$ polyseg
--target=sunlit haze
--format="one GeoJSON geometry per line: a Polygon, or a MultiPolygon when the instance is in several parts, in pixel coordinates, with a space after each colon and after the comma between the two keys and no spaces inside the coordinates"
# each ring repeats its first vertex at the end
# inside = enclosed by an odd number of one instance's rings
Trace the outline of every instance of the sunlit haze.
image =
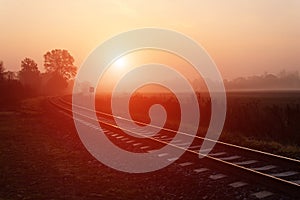
{"type": "MultiPolygon", "coordinates": [[[[160,64],[166,66],[170,66],[181,74],[187,78],[193,86],[193,81],[197,80],[201,81],[197,88],[193,89],[206,89],[206,88],[200,74],[184,59],[174,54],[165,51],[157,50],[143,50],[135,51],[125,55],[118,59],[109,66],[107,70],[100,79],[97,90],[100,93],[104,91],[112,91],[115,86],[120,79],[125,75],[132,70],[144,65],[153,65],[160,64]]],[[[157,76],[165,77],[166,80],[177,80],[169,74],[164,74],[162,71],[159,75],[158,73],[157,76]]],[[[138,76],[131,76],[129,85],[134,82],[138,82],[142,77],[138,76]]],[[[181,88],[180,82],[178,83],[173,83],[179,88],[181,88]]],[[[148,87],[145,91],[152,92],[151,87],[148,87]]]]}
{"type": "Polygon", "coordinates": [[[120,200],[165,199],[213,200],[234,199],[282,199],[287,200],[300,199],[300,38],[300,0],[95,0],[0,0],[0,200],[33,199],[65,199],[69,200],[86,199],[116,199],[120,200]]]}
{"type": "MultiPolygon", "coordinates": [[[[194,39],[206,49],[218,66],[224,78],[234,78],[240,76],[249,76],[266,72],[277,73],[282,70],[293,71],[300,70],[300,0],[267,0],[263,1],[259,0],[245,1],[236,0],[220,1],[192,1],[188,3],[181,1],[116,1],[105,0],[69,1],[48,0],[40,1],[29,0],[25,1],[7,0],[0,0],[0,21],[1,31],[0,42],[1,46],[0,55],[6,69],[16,71],[20,69],[20,62],[25,57],[30,57],[36,61],[40,70],[43,71],[43,54],[52,49],[67,49],[75,59],[75,64],[79,66],[94,48],[102,42],[116,34],[129,30],[144,27],[156,27],[170,29],[184,33],[194,39]]],[[[122,64],[120,60],[120,68],[122,64]]]]}

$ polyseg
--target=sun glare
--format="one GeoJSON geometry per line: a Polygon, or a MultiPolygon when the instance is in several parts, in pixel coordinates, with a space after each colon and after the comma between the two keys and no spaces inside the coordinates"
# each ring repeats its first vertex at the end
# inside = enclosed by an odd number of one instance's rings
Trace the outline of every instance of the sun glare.
{"type": "Polygon", "coordinates": [[[126,65],[126,59],[122,57],[118,59],[114,62],[114,64],[113,65],[118,69],[124,68],[126,65]]]}

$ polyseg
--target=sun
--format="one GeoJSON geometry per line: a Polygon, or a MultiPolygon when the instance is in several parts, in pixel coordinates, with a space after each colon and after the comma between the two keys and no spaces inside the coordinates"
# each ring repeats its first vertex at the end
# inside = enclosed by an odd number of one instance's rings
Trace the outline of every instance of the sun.
{"type": "Polygon", "coordinates": [[[125,67],[127,63],[126,58],[122,57],[120,57],[120,58],[116,60],[113,64],[116,68],[116,69],[120,69],[125,67]]]}

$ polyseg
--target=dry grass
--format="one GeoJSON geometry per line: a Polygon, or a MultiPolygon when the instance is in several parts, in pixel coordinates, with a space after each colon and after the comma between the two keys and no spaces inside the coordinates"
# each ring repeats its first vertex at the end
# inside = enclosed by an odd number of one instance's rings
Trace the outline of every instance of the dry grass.
{"type": "Polygon", "coordinates": [[[248,137],[241,134],[235,134],[227,132],[226,132],[222,134],[221,139],[223,141],[247,147],[252,148],[263,151],[269,152],[275,154],[286,156],[298,159],[300,159],[300,146],[296,144],[284,144],[277,141],[272,140],[272,138],[267,139],[248,137]]]}

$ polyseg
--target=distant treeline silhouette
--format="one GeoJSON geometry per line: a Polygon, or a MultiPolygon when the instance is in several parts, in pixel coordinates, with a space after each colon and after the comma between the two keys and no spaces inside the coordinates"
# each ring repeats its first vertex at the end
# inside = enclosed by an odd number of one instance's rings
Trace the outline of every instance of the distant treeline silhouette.
{"type": "Polygon", "coordinates": [[[287,72],[284,70],[282,71],[276,75],[269,73],[264,73],[263,75],[259,75],[246,77],[241,77],[231,80],[224,80],[224,82],[226,89],[231,90],[247,89],[256,90],[264,89],[275,90],[287,89],[290,90],[299,90],[300,88],[300,79],[299,72],[297,71],[291,72],[287,72]]]}
{"type": "Polygon", "coordinates": [[[20,69],[18,72],[6,71],[3,61],[0,61],[0,105],[8,105],[13,104],[17,102],[21,99],[31,97],[43,95],[60,95],[68,92],[72,86],[73,82],[72,79],[75,77],[77,69],[74,65],[74,59],[67,50],[55,49],[47,52],[44,56],[44,64],[45,72],[41,73],[38,68],[37,63],[32,59],[27,57],[22,60],[20,65],[20,69]]]}

